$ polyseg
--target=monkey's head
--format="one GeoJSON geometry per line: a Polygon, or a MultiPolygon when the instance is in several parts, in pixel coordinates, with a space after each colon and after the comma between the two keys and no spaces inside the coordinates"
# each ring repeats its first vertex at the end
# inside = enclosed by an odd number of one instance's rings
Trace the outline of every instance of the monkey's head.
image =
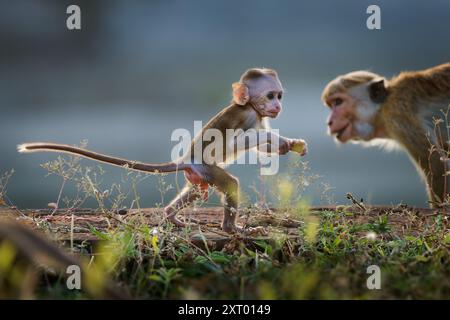
{"type": "Polygon", "coordinates": [[[246,71],[241,77],[239,82],[233,83],[233,102],[243,106],[250,104],[263,117],[276,118],[281,111],[282,107],[281,101],[283,93],[283,88],[276,72],[271,69],[261,68],[253,68],[246,71]]]}
{"type": "Polygon", "coordinates": [[[330,108],[331,113],[327,121],[329,134],[334,136],[339,142],[344,143],[351,141],[369,141],[375,138],[383,138],[382,129],[380,125],[377,121],[377,117],[380,107],[385,101],[388,95],[388,90],[386,87],[387,80],[376,74],[365,71],[357,71],[340,76],[328,83],[323,92],[322,97],[323,102],[330,108]]]}

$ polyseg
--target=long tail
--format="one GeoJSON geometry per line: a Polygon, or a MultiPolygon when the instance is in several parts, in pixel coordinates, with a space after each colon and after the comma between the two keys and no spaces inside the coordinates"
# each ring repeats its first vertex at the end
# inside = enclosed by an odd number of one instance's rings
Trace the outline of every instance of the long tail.
{"type": "Polygon", "coordinates": [[[172,162],[155,164],[151,163],[145,163],[109,156],[84,149],[75,147],[69,145],[50,143],[37,142],[35,143],[27,143],[18,145],[17,148],[18,152],[22,153],[43,152],[51,152],[66,153],[75,155],[122,167],[127,167],[134,170],[155,173],[163,173],[174,172],[180,170],[190,169],[190,166],[185,164],[180,164],[172,162]]]}

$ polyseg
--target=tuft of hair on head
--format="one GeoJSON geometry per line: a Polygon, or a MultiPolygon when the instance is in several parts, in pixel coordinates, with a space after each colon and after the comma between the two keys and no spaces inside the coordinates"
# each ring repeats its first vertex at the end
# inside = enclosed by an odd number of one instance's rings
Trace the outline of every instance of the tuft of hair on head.
{"type": "Polygon", "coordinates": [[[278,78],[278,75],[276,71],[272,69],[268,68],[251,68],[247,70],[246,70],[242,76],[241,75],[240,81],[241,83],[245,83],[246,81],[251,80],[257,79],[262,77],[268,75],[278,78]]]}
{"type": "Polygon", "coordinates": [[[352,72],[339,76],[333,80],[329,82],[323,91],[321,98],[324,103],[328,105],[328,100],[330,96],[339,92],[343,92],[355,86],[370,82],[376,79],[383,79],[380,75],[367,71],[361,70],[352,72]]]}

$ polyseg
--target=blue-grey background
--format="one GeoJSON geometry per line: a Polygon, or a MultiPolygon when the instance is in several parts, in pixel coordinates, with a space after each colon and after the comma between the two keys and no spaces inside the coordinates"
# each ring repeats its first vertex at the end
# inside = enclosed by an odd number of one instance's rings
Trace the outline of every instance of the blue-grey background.
{"type": "MultiPolygon", "coordinates": [[[[286,89],[283,114],[271,124],[287,136],[303,138],[309,142],[310,152],[306,159],[310,162],[312,173],[321,175],[333,187],[336,201],[345,203],[345,193],[349,191],[373,204],[395,204],[401,202],[423,206],[427,204],[423,185],[408,157],[402,152],[389,153],[354,145],[337,146],[326,134],[325,125],[327,110],[320,101],[321,89],[336,75],[358,69],[367,69],[390,77],[401,71],[427,68],[450,60],[450,4],[449,0],[419,1],[401,0],[393,1],[333,0],[287,1],[238,0],[218,1],[197,0],[193,1],[170,0],[162,1],[102,1],[18,0],[0,2],[0,173],[13,168],[17,171],[9,184],[8,195],[19,207],[44,207],[48,202],[55,201],[60,181],[55,177],[45,177],[45,171],[38,164],[55,158],[55,154],[38,154],[26,155],[16,153],[16,145],[21,142],[41,140],[74,144],[89,138],[89,147],[95,150],[132,159],[155,162],[168,160],[173,143],[169,138],[175,128],[192,129],[194,120],[207,120],[230,101],[230,86],[246,68],[257,66],[277,68],[286,89]],[[80,4],[82,12],[82,31],[67,31],[65,23],[68,4],[80,4]],[[371,31],[366,28],[366,8],[371,4],[380,4],[382,12],[382,31],[371,31]]],[[[258,166],[232,166],[231,171],[240,177],[244,191],[258,179],[258,166]]],[[[144,205],[152,205],[159,197],[153,177],[144,182],[140,189],[144,205]]],[[[108,173],[105,182],[120,181],[122,169],[104,166],[108,173]]],[[[312,190],[309,196],[313,203],[320,203],[319,190],[312,190]]]]}

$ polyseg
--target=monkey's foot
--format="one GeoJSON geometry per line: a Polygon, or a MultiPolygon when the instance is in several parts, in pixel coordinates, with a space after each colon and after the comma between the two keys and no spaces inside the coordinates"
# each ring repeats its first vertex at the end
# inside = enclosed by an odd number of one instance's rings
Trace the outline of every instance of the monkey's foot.
{"type": "Polygon", "coordinates": [[[169,221],[173,224],[178,227],[186,227],[186,223],[185,223],[180,220],[174,215],[167,215],[167,217],[166,217],[168,221],[169,221]]]}
{"type": "MultiPolygon", "coordinates": [[[[165,218],[173,224],[178,227],[185,227],[198,225],[202,224],[206,224],[205,222],[192,218],[190,218],[188,219],[189,223],[185,222],[184,222],[179,219],[174,215],[169,215],[165,218]]],[[[186,221],[186,218],[185,219],[186,221]]]]}
{"type": "Polygon", "coordinates": [[[228,233],[241,233],[248,236],[266,236],[268,235],[268,231],[266,228],[262,227],[256,227],[246,228],[234,225],[235,226],[228,226],[222,225],[222,230],[228,233]]]}
{"type": "Polygon", "coordinates": [[[266,236],[269,234],[268,229],[260,226],[258,227],[256,227],[244,229],[244,233],[247,235],[254,236],[266,236]]]}

